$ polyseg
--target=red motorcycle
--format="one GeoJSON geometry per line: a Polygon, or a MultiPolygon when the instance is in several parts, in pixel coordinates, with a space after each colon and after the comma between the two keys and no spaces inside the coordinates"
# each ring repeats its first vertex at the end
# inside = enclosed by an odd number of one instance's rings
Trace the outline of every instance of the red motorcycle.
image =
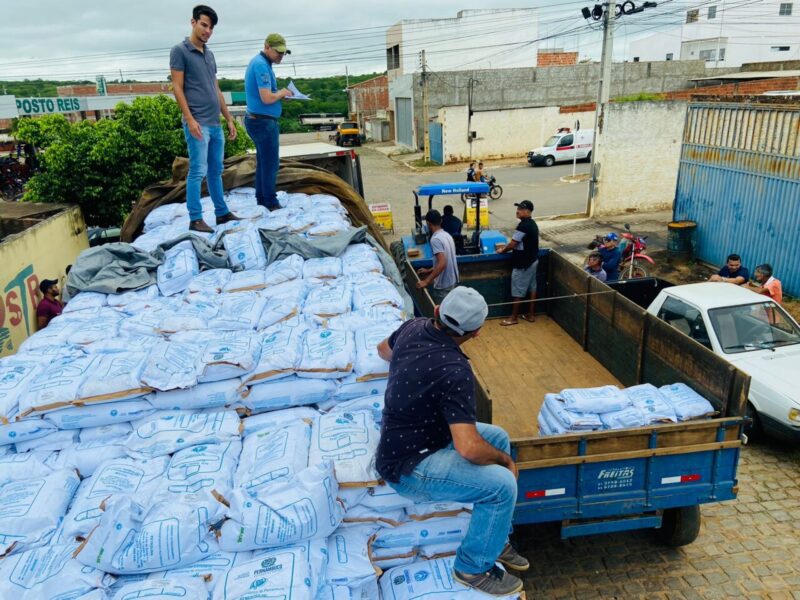
{"type": "MultiPolygon", "coordinates": [[[[646,244],[647,236],[639,236],[632,233],[629,224],[625,224],[624,227],[626,231],[621,234],[622,240],[620,247],[622,258],[620,265],[620,279],[629,279],[650,277],[649,267],[654,267],[655,263],[653,259],[646,254],[647,242],[646,244]]],[[[589,246],[590,249],[595,249],[603,244],[603,236],[595,236],[594,241],[589,246]]]]}

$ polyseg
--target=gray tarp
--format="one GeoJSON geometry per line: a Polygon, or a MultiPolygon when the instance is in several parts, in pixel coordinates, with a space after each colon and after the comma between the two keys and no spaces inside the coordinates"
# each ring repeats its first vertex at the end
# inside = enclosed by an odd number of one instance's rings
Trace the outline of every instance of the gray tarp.
{"type": "MultiPolygon", "coordinates": [[[[71,298],[81,291],[92,291],[106,293],[116,293],[143,288],[156,282],[157,267],[163,263],[165,251],[186,239],[192,242],[202,269],[231,267],[221,240],[214,248],[205,240],[188,232],[176,238],[162,244],[152,253],[141,251],[126,243],[115,243],[93,248],[81,254],[71,268],[67,283],[67,288],[71,298]]],[[[402,278],[393,260],[380,243],[367,232],[367,228],[362,226],[333,236],[311,239],[296,234],[282,233],[259,230],[269,264],[292,253],[307,258],[341,255],[350,243],[368,243],[376,249],[385,272],[403,296],[406,312],[413,315],[413,302],[404,289],[402,278]]]]}

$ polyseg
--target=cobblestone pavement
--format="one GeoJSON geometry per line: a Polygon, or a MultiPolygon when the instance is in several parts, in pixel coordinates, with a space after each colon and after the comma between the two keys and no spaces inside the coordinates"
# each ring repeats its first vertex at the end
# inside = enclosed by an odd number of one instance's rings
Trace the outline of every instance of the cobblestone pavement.
{"type": "Polygon", "coordinates": [[[703,505],[701,533],[694,543],[680,548],[667,548],[654,541],[652,532],[644,531],[561,540],[556,525],[528,526],[517,530],[517,545],[533,564],[525,580],[528,600],[540,599],[582,598],[713,599],[737,598],[800,599],[800,449],[768,440],[751,444],[743,448],[739,465],[739,496],[733,501],[703,505]]]}

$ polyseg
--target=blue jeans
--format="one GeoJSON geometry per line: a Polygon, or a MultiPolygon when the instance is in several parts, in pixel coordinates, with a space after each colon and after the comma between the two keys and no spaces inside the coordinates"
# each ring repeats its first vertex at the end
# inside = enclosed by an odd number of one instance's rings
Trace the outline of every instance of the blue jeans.
{"type": "Polygon", "coordinates": [[[189,168],[186,185],[186,201],[190,220],[194,221],[202,218],[201,193],[202,180],[206,176],[208,190],[214,204],[215,214],[218,218],[230,212],[224,199],[222,176],[225,141],[222,126],[201,126],[203,137],[199,140],[191,135],[185,122],[183,128],[189,155],[189,168]]]}
{"type": "Polygon", "coordinates": [[[280,208],[276,195],[276,180],[279,167],[279,121],[271,119],[258,119],[250,117],[245,117],[245,128],[256,146],[257,154],[256,176],[255,183],[257,203],[271,210],[280,208]]]}
{"type": "MultiPolygon", "coordinates": [[[[517,493],[517,482],[512,472],[500,465],[476,465],[461,457],[452,444],[428,456],[419,463],[409,475],[401,475],[399,482],[390,484],[399,493],[419,501],[446,501],[474,503],[471,521],[466,535],[457,551],[454,568],[462,573],[474,574],[486,572],[492,568],[508,540],[517,493]]],[[[502,428],[488,424],[476,423],[478,433],[489,443],[503,452],[510,453],[510,441],[508,435],[502,428]]]]}

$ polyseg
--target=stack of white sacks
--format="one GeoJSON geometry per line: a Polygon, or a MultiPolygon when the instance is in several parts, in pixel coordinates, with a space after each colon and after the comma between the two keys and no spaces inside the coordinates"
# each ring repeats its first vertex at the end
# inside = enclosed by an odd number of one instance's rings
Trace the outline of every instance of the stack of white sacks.
{"type": "Polygon", "coordinates": [[[566,389],[557,394],[547,394],[538,417],[540,435],[551,435],[607,429],[616,429],[638,427],[660,423],[673,423],[712,416],[715,412],[713,406],[703,397],[682,382],[657,388],[650,384],[642,384],[622,389],[609,385],[593,388],[566,389]]]}
{"type": "MultiPolygon", "coordinates": [[[[233,268],[201,271],[190,242],[170,248],[153,287],[117,295],[79,292],[50,326],[25,341],[17,354],[0,361],[0,597],[21,600],[157,598],[237,599],[271,598],[357,600],[476,596],[451,579],[452,556],[469,524],[469,505],[413,504],[380,483],[374,461],[389,365],[377,355],[376,346],[405,320],[402,295],[383,274],[377,252],[366,244],[352,244],[341,257],[304,260],[294,255],[268,265],[257,235],[266,223],[310,235],[345,214],[338,200],[329,196],[281,195],[285,210],[262,215],[250,190],[235,190],[228,202],[238,214],[254,218],[223,237],[233,268]]],[[[169,206],[150,214],[145,248],[185,230],[183,205],[169,206]]]]}

